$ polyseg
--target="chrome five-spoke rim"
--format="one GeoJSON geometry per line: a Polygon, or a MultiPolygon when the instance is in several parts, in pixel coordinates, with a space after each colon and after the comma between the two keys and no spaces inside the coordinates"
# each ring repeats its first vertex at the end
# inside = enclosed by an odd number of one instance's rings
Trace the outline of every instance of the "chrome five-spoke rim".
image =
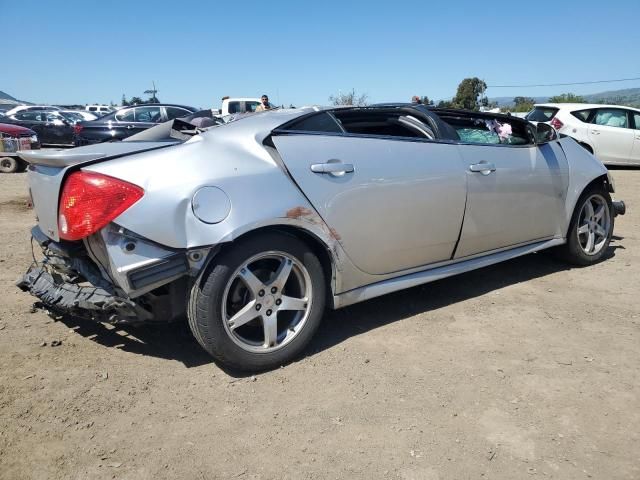
{"type": "Polygon", "coordinates": [[[311,307],[312,295],[312,287],[310,277],[304,265],[287,253],[276,251],[269,251],[251,257],[234,272],[226,286],[222,300],[222,316],[225,328],[233,341],[243,349],[255,353],[268,353],[281,348],[293,340],[303,328],[308,318],[311,307]]]}
{"type": "Polygon", "coordinates": [[[595,194],[589,197],[584,204],[580,212],[577,231],[578,239],[580,245],[584,252],[589,255],[594,255],[600,252],[606,243],[608,238],[611,226],[610,212],[606,200],[600,195],[595,194]]]}

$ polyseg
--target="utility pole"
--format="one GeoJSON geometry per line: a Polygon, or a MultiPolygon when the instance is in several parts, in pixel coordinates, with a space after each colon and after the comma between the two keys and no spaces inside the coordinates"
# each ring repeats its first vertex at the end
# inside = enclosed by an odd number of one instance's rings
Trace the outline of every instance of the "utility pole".
{"type": "Polygon", "coordinates": [[[151,90],[146,90],[145,89],[144,94],[150,94],[151,96],[151,103],[159,103],[156,95],[158,91],[156,88],[155,83],[152,79],[152,83],[153,87],[151,90]]]}

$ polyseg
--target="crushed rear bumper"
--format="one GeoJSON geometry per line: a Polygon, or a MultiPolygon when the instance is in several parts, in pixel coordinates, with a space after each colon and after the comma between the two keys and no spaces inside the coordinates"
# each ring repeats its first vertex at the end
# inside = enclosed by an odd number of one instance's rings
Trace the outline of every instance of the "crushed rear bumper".
{"type": "Polygon", "coordinates": [[[140,310],[135,303],[130,300],[119,297],[112,292],[100,287],[72,283],[64,280],[61,276],[49,271],[46,266],[38,265],[32,265],[17,285],[21,289],[30,293],[39,299],[43,306],[55,313],[62,314],[69,314],[98,321],[113,322],[139,321],[140,310]]]}
{"type": "Polygon", "coordinates": [[[127,283],[145,287],[138,290],[136,295],[114,281],[109,272],[97,265],[109,265],[109,257],[100,262],[93,259],[83,242],[56,242],[45,236],[38,226],[32,228],[32,238],[42,249],[43,261],[33,263],[17,284],[20,289],[33,295],[40,300],[36,305],[58,315],[68,315],[102,322],[117,323],[164,322],[184,317],[186,310],[186,294],[189,283],[186,267],[177,269],[173,257],[161,259],[151,264],[146,264],[127,272],[129,279],[127,283]]]}

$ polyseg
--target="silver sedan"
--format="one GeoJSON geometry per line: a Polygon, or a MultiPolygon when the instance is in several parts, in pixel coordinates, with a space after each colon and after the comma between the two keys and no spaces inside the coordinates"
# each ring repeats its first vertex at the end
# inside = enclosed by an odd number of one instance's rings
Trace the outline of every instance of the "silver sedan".
{"type": "Polygon", "coordinates": [[[559,139],[551,127],[501,115],[403,105],[381,105],[361,108],[277,110],[227,119],[226,123],[203,129],[181,119],[163,124],[123,141],[54,152],[25,152],[22,157],[30,163],[29,182],[38,221],[31,234],[43,250],[42,260],[30,268],[18,286],[36,295],[49,310],[108,322],[158,322],[187,318],[196,340],[217,360],[236,369],[257,370],[279,366],[300,354],[317,329],[326,308],[337,308],[552,247],[568,261],[582,266],[594,263],[606,256],[616,214],[625,212],[623,202],[612,202],[613,182],[602,164],[570,138],[559,139]]]}

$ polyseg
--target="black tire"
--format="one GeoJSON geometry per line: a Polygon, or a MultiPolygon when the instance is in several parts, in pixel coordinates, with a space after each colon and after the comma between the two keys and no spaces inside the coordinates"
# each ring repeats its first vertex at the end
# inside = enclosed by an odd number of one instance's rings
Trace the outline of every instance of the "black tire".
{"type": "Polygon", "coordinates": [[[580,266],[585,266],[594,264],[600,261],[606,253],[611,239],[614,227],[614,212],[612,202],[610,195],[603,185],[593,185],[585,190],[579,198],[576,204],[567,234],[567,242],[556,250],[558,257],[569,263],[580,266]],[[581,214],[588,199],[590,199],[595,196],[598,196],[604,200],[608,211],[609,223],[608,231],[602,247],[592,254],[588,254],[582,246],[578,231],[581,214]]]}
{"type": "Polygon", "coordinates": [[[296,237],[276,232],[270,232],[240,240],[213,260],[213,264],[193,286],[190,294],[188,310],[189,325],[198,343],[220,363],[235,370],[250,371],[258,371],[276,368],[293,360],[309,342],[319,326],[324,312],[326,293],[325,279],[321,263],[309,247],[296,237]],[[311,281],[311,302],[305,322],[298,333],[287,343],[274,351],[256,353],[245,350],[232,339],[223,319],[223,303],[227,286],[234,281],[234,275],[248,259],[260,254],[273,251],[284,252],[305,268],[311,281]]]}
{"type": "Polygon", "coordinates": [[[20,167],[20,163],[18,158],[12,157],[0,157],[0,173],[14,173],[18,171],[20,167]]]}

